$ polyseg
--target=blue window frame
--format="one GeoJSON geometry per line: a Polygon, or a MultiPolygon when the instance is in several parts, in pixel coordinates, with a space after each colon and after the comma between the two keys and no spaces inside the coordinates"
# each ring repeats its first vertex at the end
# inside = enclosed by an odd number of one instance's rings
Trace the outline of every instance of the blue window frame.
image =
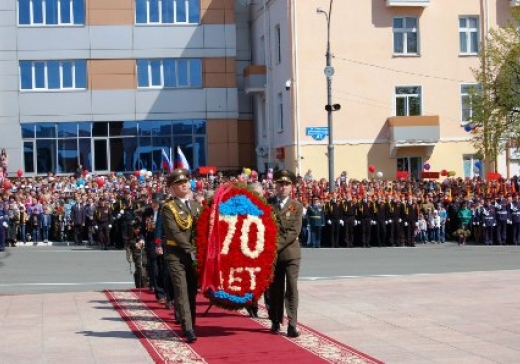
{"type": "Polygon", "coordinates": [[[21,90],[59,90],[82,89],[86,89],[87,85],[87,72],[85,60],[73,60],[57,61],[20,61],[20,86],[21,90]]]}
{"type": "Polygon", "coordinates": [[[135,18],[136,24],[198,24],[200,19],[200,0],[136,0],[136,8],[135,18]]]}
{"type": "Polygon", "coordinates": [[[184,59],[155,59],[151,60],[141,59],[137,60],[137,76],[139,88],[198,88],[202,87],[202,59],[184,59]]]}
{"type": "Polygon", "coordinates": [[[18,0],[18,25],[35,25],[39,26],[50,25],[85,25],[85,0],[18,0]]]}

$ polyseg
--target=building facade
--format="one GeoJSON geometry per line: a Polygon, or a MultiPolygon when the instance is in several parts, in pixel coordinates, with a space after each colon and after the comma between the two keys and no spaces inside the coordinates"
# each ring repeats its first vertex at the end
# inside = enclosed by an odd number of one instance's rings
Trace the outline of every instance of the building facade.
{"type": "Polygon", "coordinates": [[[51,173],[64,174],[73,172],[79,164],[93,173],[106,173],[112,171],[131,172],[145,168],[152,171],[161,170],[163,154],[174,159],[177,146],[182,149],[193,169],[210,164],[220,169],[238,169],[254,162],[253,127],[250,100],[242,89],[244,67],[250,65],[249,31],[247,21],[247,9],[230,0],[4,0],[0,4],[0,145],[8,151],[10,173],[21,169],[26,176],[51,173]]]}
{"type": "MultiPolygon", "coordinates": [[[[461,0],[457,1],[411,0],[335,1],[329,13],[330,0],[297,1],[285,0],[249,2],[252,34],[252,65],[245,72],[245,92],[253,97],[256,124],[257,160],[260,166],[283,166],[297,170],[302,175],[311,169],[315,178],[328,177],[328,161],[327,78],[325,74],[327,38],[329,34],[334,72],[332,79],[332,104],[340,104],[341,108],[332,112],[335,177],[345,170],[351,178],[373,177],[367,167],[372,165],[387,178],[395,178],[398,171],[408,171],[411,177],[418,178],[425,169],[432,171],[454,171],[459,178],[485,174],[478,160],[469,134],[465,129],[471,110],[465,101],[471,88],[476,86],[473,70],[479,68],[479,46],[490,28],[504,26],[511,18],[511,9],[518,2],[506,0],[461,0]],[[330,34],[326,29],[330,18],[330,34]]],[[[500,158],[498,169],[503,174],[518,174],[515,160],[500,158]]]]}

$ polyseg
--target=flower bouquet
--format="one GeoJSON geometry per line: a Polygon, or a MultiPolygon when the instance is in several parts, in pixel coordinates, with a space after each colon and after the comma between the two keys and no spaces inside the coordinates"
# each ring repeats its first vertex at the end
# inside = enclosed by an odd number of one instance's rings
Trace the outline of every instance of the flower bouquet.
{"type": "Polygon", "coordinates": [[[235,310],[248,306],[259,299],[272,281],[273,277],[276,254],[277,227],[273,212],[271,208],[264,199],[251,190],[246,185],[239,183],[226,183],[217,189],[212,199],[207,202],[197,222],[195,242],[197,251],[197,270],[199,278],[199,284],[203,293],[213,304],[226,309],[235,310]]]}

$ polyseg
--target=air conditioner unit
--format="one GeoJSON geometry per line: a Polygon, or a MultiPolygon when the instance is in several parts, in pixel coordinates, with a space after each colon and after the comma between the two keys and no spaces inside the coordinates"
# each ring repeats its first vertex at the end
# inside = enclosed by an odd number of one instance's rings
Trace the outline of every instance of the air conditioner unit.
{"type": "Polygon", "coordinates": [[[258,145],[255,150],[257,155],[261,157],[267,157],[269,153],[269,149],[266,145],[260,144],[262,145],[258,145]]]}

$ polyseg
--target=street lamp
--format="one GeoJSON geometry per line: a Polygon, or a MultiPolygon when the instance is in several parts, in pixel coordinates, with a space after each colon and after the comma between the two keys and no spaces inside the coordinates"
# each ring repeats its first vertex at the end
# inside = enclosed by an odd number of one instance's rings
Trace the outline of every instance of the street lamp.
{"type": "Polygon", "coordinates": [[[333,194],[335,185],[334,162],[333,126],[332,112],[340,109],[342,107],[338,104],[332,104],[332,77],[334,74],[334,69],[331,64],[330,39],[330,25],[333,0],[330,0],[328,12],[319,7],[316,12],[325,14],[327,25],[327,36],[326,59],[326,66],[324,70],[327,82],[327,104],[324,106],[327,113],[328,139],[328,153],[329,185],[329,192],[333,194]]]}

